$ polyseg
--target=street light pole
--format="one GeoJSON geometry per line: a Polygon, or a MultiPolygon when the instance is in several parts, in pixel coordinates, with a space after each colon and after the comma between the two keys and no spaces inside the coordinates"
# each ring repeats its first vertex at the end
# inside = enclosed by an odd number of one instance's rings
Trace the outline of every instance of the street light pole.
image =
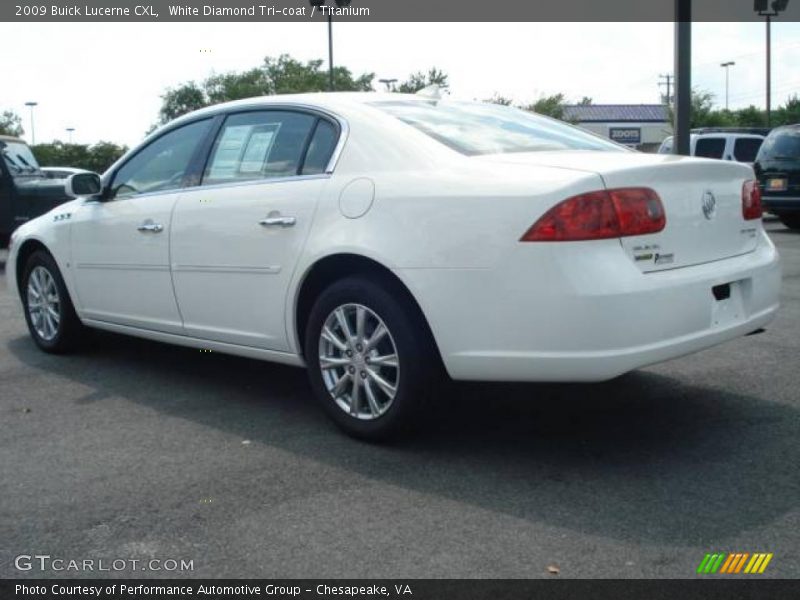
{"type": "Polygon", "coordinates": [[[65,129],[68,133],[69,139],[69,143],[72,144],[73,138],[72,140],[72,135],[75,130],[75,128],[71,127],[69,127],[65,129]]]}
{"type": "Polygon", "coordinates": [[[333,55],[333,32],[332,25],[333,21],[331,12],[328,16],[328,20],[329,58],[329,91],[334,91],[334,78],[333,55]]]}
{"type": "Polygon", "coordinates": [[[726,90],[725,99],[726,97],[725,108],[727,112],[729,109],[729,67],[735,65],[735,61],[730,61],[726,62],[720,64],[721,68],[722,66],[725,70],[726,86],[726,90]]]}
{"type": "Polygon", "coordinates": [[[768,14],[766,16],[766,119],[767,127],[771,127],[771,108],[772,104],[771,99],[771,25],[772,15],[768,14]]]}
{"type": "Polygon", "coordinates": [[[34,101],[29,101],[24,104],[30,108],[31,133],[31,146],[35,145],[35,139],[34,118],[34,109],[39,103],[34,101]]]}
{"type": "Polygon", "coordinates": [[[773,18],[778,16],[780,12],[785,11],[789,0],[773,0],[770,4],[770,0],[754,0],[754,10],[758,15],[766,18],[766,116],[767,126],[771,128],[771,27],[771,23],[773,18]]]}
{"type": "MultiPolygon", "coordinates": [[[[335,87],[333,56],[333,30],[332,26],[333,20],[333,6],[325,10],[326,0],[309,0],[309,4],[311,5],[313,10],[320,9],[323,15],[327,12],[328,22],[328,43],[329,65],[329,80],[328,87],[329,91],[334,91],[335,87]]],[[[342,8],[349,6],[353,0],[334,0],[337,7],[342,8]]]]}
{"type": "Polygon", "coordinates": [[[386,78],[382,79],[378,79],[379,83],[383,83],[386,87],[386,92],[391,91],[391,86],[398,81],[396,78],[386,78]]]}
{"type": "Polygon", "coordinates": [[[674,134],[673,153],[679,155],[690,156],[691,95],[691,52],[692,28],[691,24],[692,10],[692,0],[675,0],[675,65],[674,69],[675,79],[674,134]]]}

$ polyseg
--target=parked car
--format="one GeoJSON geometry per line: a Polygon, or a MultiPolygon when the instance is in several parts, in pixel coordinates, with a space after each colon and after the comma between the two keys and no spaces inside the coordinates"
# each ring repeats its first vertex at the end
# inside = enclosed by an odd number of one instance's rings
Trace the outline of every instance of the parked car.
{"type": "Polygon", "coordinates": [[[66,195],[63,181],[57,182],[47,179],[41,171],[31,150],[23,140],[13,137],[0,135],[0,153],[3,157],[0,161],[0,247],[6,247],[10,233],[22,223],[47,212],[54,207],[71,199],[66,195]]]}
{"type": "Polygon", "coordinates": [[[68,179],[71,175],[79,173],[85,173],[90,172],[84,169],[65,167],[39,167],[44,176],[49,179],[68,179]]]}
{"type": "MultiPolygon", "coordinates": [[[[705,133],[690,133],[690,156],[718,159],[741,162],[752,164],[765,138],[763,135],[750,133],[717,131],[705,133]]],[[[659,154],[671,154],[673,150],[673,137],[669,136],[663,141],[658,151],[659,154]]]]}
{"type": "Polygon", "coordinates": [[[786,226],[793,229],[800,229],[800,124],[776,128],[766,139],[757,157],[754,167],[762,193],[763,202],[766,210],[777,215],[786,226]]]}
{"type": "Polygon", "coordinates": [[[93,174],[72,175],[65,187],[78,198],[22,226],[13,236],[6,269],[10,290],[19,292],[30,333],[42,351],[58,353],[74,347],[86,326],[193,347],[307,367],[314,393],[330,417],[349,434],[374,440],[395,434],[421,415],[420,406],[432,395],[442,368],[456,380],[549,381],[602,381],[643,366],[701,350],[764,328],[776,314],[781,280],[779,258],[762,225],[758,190],[751,167],[737,163],[637,153],[568,125],[510,107],[404,95],[335,93],[254,98],[202,109],[171,122],[125,155],[101,177],[93,174]]]}

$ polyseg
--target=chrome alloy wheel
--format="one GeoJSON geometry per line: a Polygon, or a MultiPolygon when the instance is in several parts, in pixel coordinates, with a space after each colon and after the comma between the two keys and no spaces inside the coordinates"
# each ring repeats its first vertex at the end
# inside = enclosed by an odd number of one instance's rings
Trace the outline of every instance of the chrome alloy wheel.
{"type": "Polygon", "coordinates": [[[31,272],[28,279],[27,292],[27,308],[32,325],[38,336],[43,340],[48,342],[54,339],[58,333],[61,316],[61,303],[55,280],[49,271],[44,266],[36,266],[31,272]]]}
{"type": "Polygon", "coordinates": [[[390,408],[395,398],[400,380],[400,366],[396,346],[390,332],[380,317],[367,307],[359,304],[344,304],[333,310],[324,322],[319,341],[319,360],[323,381],[330,395],[341,409],[353,417],[363,420],[377,419],[390,408]]]}

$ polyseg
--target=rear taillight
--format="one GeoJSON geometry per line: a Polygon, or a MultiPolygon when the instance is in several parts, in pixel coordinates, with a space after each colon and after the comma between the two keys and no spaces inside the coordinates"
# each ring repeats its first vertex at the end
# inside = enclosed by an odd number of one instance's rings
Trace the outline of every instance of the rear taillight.
{"type": "Polygon", "coordinates": [[[529,242],[550,241],[576,241],[602,239],[641,235],[659,232],[665,228],[666,220],[663,205],[657,193],[649,188],[621,188],[587,193],[572,197],[559,203],[542,216],[525,234],[520,240],[529,242]]]}
{"type": "Polygon", "coordinates": [[[761,218],[763,213],[761,201],[761,192],[756,180],[749,180],[744,182],[742,190],[742,207],[743,219],[748,220],[757,219],[761,218]]]}

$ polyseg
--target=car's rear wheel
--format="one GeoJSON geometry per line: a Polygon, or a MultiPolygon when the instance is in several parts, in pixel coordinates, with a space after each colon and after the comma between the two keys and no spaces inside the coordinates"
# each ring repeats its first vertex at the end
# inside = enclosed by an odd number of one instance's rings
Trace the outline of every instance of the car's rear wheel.
{"type": "Polygon", "coordinates": [[[800,214],[780,214],[779,217],[783,224],[788,228],[797,230],[800,229],[800,214]]]}
{"type": "Polygon", "coordinates": [[[43,251],[37,251],[30,256],[25,265],[21,289],[26,321],[31,335],[38,346],[46,352],[61,353],[73,349],[77,344],[80,338],[82,326],[76,314],[61,274],[52,256],[43,251]]]}
{"type": "Polygon", "coordinates": [[[395,290],[362,277],[351,277],[333,284],[320,294],[311,311],[306,332],[305,353],[312,388],[327,413],[345,432],[356,437],[375,441],[389,439],[409,429],[415,422],[422,404],[430,395],[436,380],[436,361],[429,335],[416,309],[395,290]]]}

